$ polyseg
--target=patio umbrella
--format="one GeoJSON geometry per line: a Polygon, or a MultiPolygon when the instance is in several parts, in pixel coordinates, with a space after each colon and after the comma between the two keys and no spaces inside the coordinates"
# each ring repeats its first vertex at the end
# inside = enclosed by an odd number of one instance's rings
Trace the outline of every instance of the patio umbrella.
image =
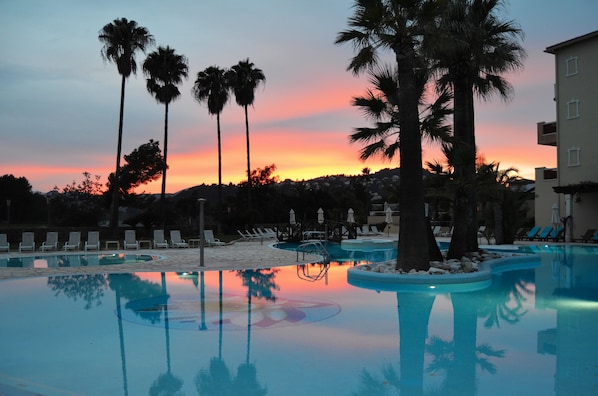
{"type": "Polygon", "coordinates": [[[351,208],[349,208],[348,211],[347,219],[347,223],[355,223],[354,212],[355,211],[351,208]]]}
{"type": "Polygon", "coordinates": [[[319,224],[322,224],[324,221],[324,212],[322,208],[319,208],[317,212],[317,220],[319,224]]]}
{"type": "Polygon", "coordinates": [[[390,230],[390,225],[391,225],[393,221],[392,216],[392,210],[389,205],[388,207],[387,205],[385,212],[386,213],[385,222],[388,224],[386,225],[387,231],[387,235],[389,238],[390,230]]]}
{"type": "Polygon", "coordinates": [[[552,224],[555,228],[559,226],[561,222],[560,219],[560,214],[559,207],[558,203],[554,203],[552,206],[552,211],[551,222],[552,224]]]}
{"type": "Polygon", "coordinates": [[[293,209],[291,209],[289,213],[289,223],[292,225],[296,224],[295,213],[293,209]]]}
{"type": "Polygon", "coordinates": [[[385,211],[386,213],[385,222],[388,224],[392,224],[393,221],[392,216],[392,209],[388,206],[385,211]]]}

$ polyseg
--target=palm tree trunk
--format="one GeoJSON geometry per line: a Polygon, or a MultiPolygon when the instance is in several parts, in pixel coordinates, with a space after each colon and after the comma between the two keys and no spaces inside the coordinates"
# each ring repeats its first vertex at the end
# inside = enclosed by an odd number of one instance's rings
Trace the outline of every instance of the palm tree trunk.
{"type": "MultiPolygon", "coordinates": [[[[398,97],[400,112],[399,118],[400,130],[400,163],[401,175],[399,192],[401,205],[400,216],[399,243],[397,263],[397,267],[407,271],[412,269],[421,270],[429,270],[429,258],[427,228],[424,210],[424,192],[423,183],[421,137],[419,123],[418,98],[414,68],[413,55],[397,55],[399,87],[398,97]]],[[[400,49],[396,54],[405,54],[400,49]]]]}
{"type": "Polygon", "coordinates": [[[220,117],[220,113],[217,113],[217,132],[218,154],[218,191],[217,214],[217,222],[218,232],[221,233],[222,207],[222,164],[221,157],[222,159],[221,148],[221,138],[220,117]]]}
{"type": "MultiPolygon", "coordinates": [[[[248,105],[244,106],[245,114],[246,137],[247,157],[247,181],[248,187],[247,185],[248,193],[248,209],[250,220],[253,218],[252,214],[251,185],[251,179],[250,156],[250,142],[249,138],[248,115],[248,105]]],[[[252,221],[249,222],[252,223],[252,221]]]]}
{"type": "Polygon", "coordinates": [[[504,223],[503,218],[504,220],[504,214],[501,201],[498,201],[493,203],[495,228],[494,230],[495,244],[499,245],[505,243],[504,223]]]}
{"type": "Polygon", "coordinates": [[[117,228],[118,230],[119,220],[119,205],[120,173],[120,162],[122,146],[123,125],[124,111],[125,88],[126,78],[123,73],[121,83],[121,95],[119,121],[116,167],[112,189],[111,215],[110,226],[115,237],[117,228]]]}
{"type": "Polygon", "coordinates": [[[475,176],[475,161],[476,157],[475,140],[473,126],[473,98],[471,85],[466,78],[455,80],[454,85],[454,160],[455,178],[459,186],[455,195],[455,201],[453,215],[453,232],[447,256],[449,258],[461,258],[467,251],[477,251],[477,198],[472,184],[475,176]]]}
{"type": "Polygon", "coordinates": [[[168,139],[168,112],[169,106],[167,102],[165,105],[164,134],[164,163],[162,176],[161,199],[161,204],[163,205],[165,201],[166,180],[167,164],[167,149],[168,143],[167,145],[168,139]]]}

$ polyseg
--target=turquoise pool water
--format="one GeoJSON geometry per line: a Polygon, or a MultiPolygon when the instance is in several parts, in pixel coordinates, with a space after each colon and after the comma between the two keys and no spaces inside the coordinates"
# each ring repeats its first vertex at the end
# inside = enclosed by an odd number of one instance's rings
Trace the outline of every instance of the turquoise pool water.
{"type": "Polygon", "coordinates": [[[378,292],[348,285],[346,273],[352,262],[282,267],[265,270],[230,271],[183,274],[171,272],[53,276],[0,281],[0,394],[83,395],[151,395],[158,394],[213,395],[481,395],[590,395],[598,392],[598,249],[594,247],[538,247],[537,254],[526,259],[534,268],[505,272],[492,278],[490,287],[472,292],[444,291],[440,293],[378,292]]]}

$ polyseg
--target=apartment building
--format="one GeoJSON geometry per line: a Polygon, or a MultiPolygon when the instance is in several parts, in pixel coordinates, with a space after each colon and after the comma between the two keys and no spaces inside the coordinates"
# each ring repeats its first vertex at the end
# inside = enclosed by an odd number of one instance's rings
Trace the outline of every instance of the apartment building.
{"type": "Polygon", "coordinates": [[[537,225],[551,225],[553,206],[558,207],[560,219],[566,219],[566,241],[578,239],[590,228],[598,229],[598,30],[584,35],[547,47],[545,52],[554,55],[555,63],[555,86],[556,122],[541,122],[537,123],[538,144],[556,147],[557,168],[535,168],[536,186],[535,213],[537,225]]]}

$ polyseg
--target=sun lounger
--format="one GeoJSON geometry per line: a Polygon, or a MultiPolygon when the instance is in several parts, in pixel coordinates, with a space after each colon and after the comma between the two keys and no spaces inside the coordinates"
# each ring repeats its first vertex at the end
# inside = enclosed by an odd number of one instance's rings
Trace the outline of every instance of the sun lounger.
{"type": "Polygon", "coordinates": [[[7,234],[0,234],[0,251],[4,251],[9,252],[10,250],[10,244],[7,239],[7,234]]]}
{"type": "Polygon", "coordinates": [[[168,242],[167,241],[164,236],[164,232],[163,228],[158,230],[154,230],[153,233],[153,245],[155,249],[164,248],[168,248],[169,246],[168,242]]]}
{"type": "Polygon", "coordinates": [[[222,246],[226,244],[226,243],[221,241],[218,239],[214,237],[213,230],[204,230],[204,240],[208,247],[209,246],[222,246]]]}
{"type": "Polygon", "coordinates": [[[99,231],[89,231],[87,240],[85,241],[84,248],[85,251],[92,250],[100,250],[100,246],[99,231]]]}
{"type": "Polygon", "coordinates": [[[136,231],[134,230],[125,230],[124,248],[125,250],[130,249],[134,249],[139,250],[139,244],[136,238],[136,231]]]}
{"type": "Polygon", "coordinates": [[[584,242],[588,242],[592,241],[592,237],[596,234],[596,229],[588,229],[582,236],[581,241],[584,242]]]}
{"type": "Polygon", "coordinates": [[[77,231],[71,231],[69,234],[69,240],[63,245],[63,249],[64,251],[73,250],[78,250],[80,247],[81,232],[77,231]]]}
{"type": "Polygon", "coordinates": [[[551,226],[547,226],[542,229],[542,231],[537,235],[537,239],[540,240],[547,240],[550,234],[553,230],[553,227],[551,226]]]}
{"type": "Polygon", "coordinates": [[[35,243],[34,239],[35,237],[33,232],[23,232],[22,235],[22,239],[20,243],[19,244],[19,252],[30,250],[30,251],[34,251],[35,249],[35,243]]]}
{"type": "Polygon", "coordinates": [[[246,234],[239,230],[237,230],[238,233],[241,237],[240,241],[246,241],[250,239],[251,239],[251,237],[250,235],[246,235],[246,234]]]}
{"type": "Polygon", "coordinates": [[[541,228],[540,226],[535,226],[525,235],[525,239],[532,240],[536,237],[536,235],[540,232],[541,228]]]}
{"type": "Polygon", "coordinates": [[[548,238],[549,239],[555,241],[557,241],[561,239],[564,239],[564,232],[565,228],[563,226],[559,226],[559,227],[553,229],[550,234],[548,238]]]}
{"type": "Polygon", "coordinates": [[[379,231],[376,225],[372,225],[370,234],[373,235],[383,235],[383,233],[379,231]]]}
{"type": "Polygon", "coordinates": [[[47,232],[46,236],[46,240],[44,241],[40,247],[40,251],[42,251],[57,250],[58,246],[58,233],[56,232],[50,231],[52,232],[47,232]]]}
{"type": "Polygon", "coordinates": [[[171,230],[170,232],[171,246],[174,248],[188,248],[189,246],[184,239],[181,238],[180,230],[171,230]]]}

